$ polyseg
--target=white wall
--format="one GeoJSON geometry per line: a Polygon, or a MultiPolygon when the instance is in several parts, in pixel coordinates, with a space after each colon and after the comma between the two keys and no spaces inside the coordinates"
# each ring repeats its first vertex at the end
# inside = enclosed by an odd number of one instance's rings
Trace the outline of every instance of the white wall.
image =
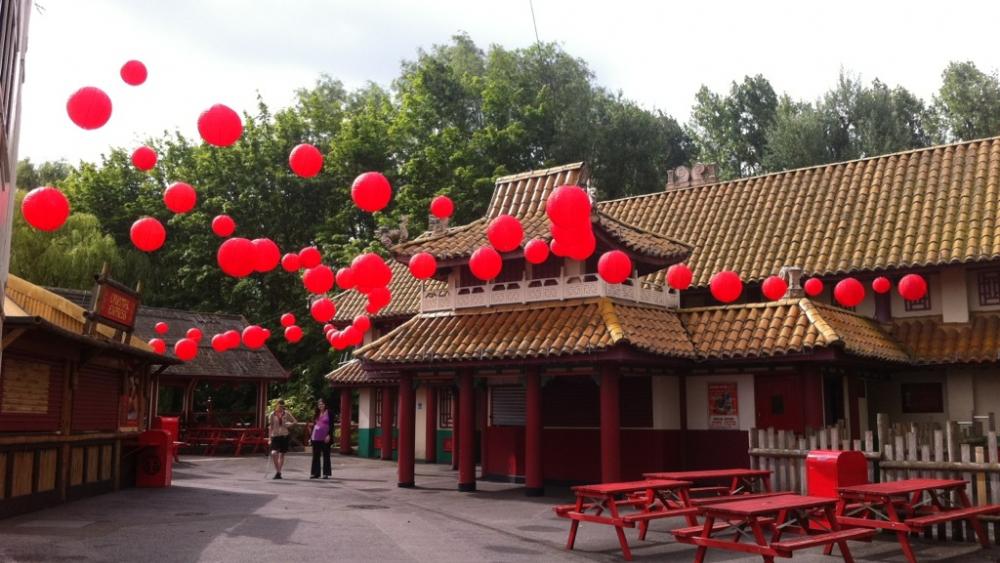
{"type": "Polygon", "coordinates": [[[415,459],[426,459],[426,423],[428,386],[423,385],[416,389],[415,432],[415,459]]]}
{"type": "Polygon", "coordinates": [[[930,302],[931,308],[928,310],[906,312],[904,301],[894,286],[891,292],[891,313],[893,318],[922,317],[942,314],[941,276],[935,273],[923,275],[928,283],[928,290],[930,297],[930,302]]]}
{"type": "Polygon", "coordinates": [[[738,411],[739,430],[748,430],[755,426],[755,409],[754,378],[753,374],[732,374],[730,375],[692,375],[687,378],[686,385],[688,429],[695,430],[704,430],[709,429],[708,420],[708,384],[733,382],[737,383],[738,411]]]}
{"type": "MultiPolygon", "coordinates": [[[[968,286],[967,280],[968,276],[965,267],[956,266],[943,269],[940,276],[942,313],[944,322],[964,323],[969,321],[969,312],[970,308],[968,286]]],[[[978,295],[976,301],[978,302],[978,295]]]]}
{"type": "Polygon", "coordinates": [[[1000,305],[995,305],[985,306],[979,304],[978,281],[978,273],[985,271],[995,270],[997,268],[994,267],[990,268],[980,268],[976,269],[970,268],[966,270],[966,275],[968,303],[969,309],[973,311],[995,311],[1000,310],[1000,305]]]}
{"type": "Polygon", "coordinates": [[[867,382],[867,399],[869,412],[873,417],[875,413],[888,413],[891,422],[945,422],[961,405],[957,402],[964,393],[956,393],[955,382],[950,376],[946,378],[944,372],[912,372],[914,373],[892,374],[891,379],[882,381],[872,380],[867,382]],[[942,390],[944,394],[943,407],[945,412],[937,413],[902,413],[902,383],[920,383],[922,382],[943,382],[942,390]]]}
{"type": "Polygon", "coordinates": [[[657,376],[651,376],[653,429],[680,429],[680,409],[679,376],[657,376]]]}
{"type": "Polygon", "coordinates": [[[373,428],[373,418],[374,413],[372,407],[373,396],[374,394],[370,388],[359,388],[358,428],[373,428]]]}

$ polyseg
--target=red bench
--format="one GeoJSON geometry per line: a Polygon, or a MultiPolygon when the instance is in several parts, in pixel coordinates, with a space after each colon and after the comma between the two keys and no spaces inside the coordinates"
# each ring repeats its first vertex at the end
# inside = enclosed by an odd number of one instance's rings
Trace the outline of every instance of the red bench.
{"type": "Polygon", "coordinates": [[[876,534],[877,530],[855,528],[828,532],[805,536],[773,543],[771,545],[777,555],[784,557],[792,557],[792,553],[797,550],[829,545],[838,542],[850,540],[869,540],[876,534]]]}

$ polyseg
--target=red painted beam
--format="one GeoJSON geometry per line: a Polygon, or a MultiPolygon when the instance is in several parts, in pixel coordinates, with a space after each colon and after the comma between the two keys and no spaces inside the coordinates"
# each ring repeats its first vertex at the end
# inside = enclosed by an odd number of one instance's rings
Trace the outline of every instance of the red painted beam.
{"type": "Polygon", "coordinates": [[[425,402],[426,406],[425,442],[426,446],[425,457],[425,461],[429,463],[436,463],[437,459],[436,455],[437,451],[437,387],[427,385],[426,390],[426,398],[425,402]]]}
{"type": "Polygon", "coordinates": [[[351,441],[352,398],[352,388],[340,388],[340,410],[341,414],[340,425],[340,430],[339,453],[345,455],[352,454],[351,441]]]}
{"type": "Polygon", "coordinates": [[[542,496],[544,492],[542,465],[542,429],[540,376],[537,369],[529,369],[526,376],[526,409],[525,432],[525,479],[526,495],[531,496],[542,496]]]}
{"type": "Polygon", "coordinates": [[[415,397],[412,374],[406,373],[401,376],[399,384],[399,430],[398,453],[398,486],[405,488],[414,487],[415,439],[415,397]]]}
{"type": "Polygon", "coordinates": [[[380,458],[383,460],[392,460],[393,424],[393,395],[391,386],[382,388],[381,407],[381,439],[380,458]]]}
{"type": "Polygon", "coordinates": [[[475,491],[476,487],[475,466],[475,430],[474,426],[475,416],[475,398],[473,386],[473,374],[469,371],[465,371],[460,374],[459,397],[459,425],[460,429],[459,436],[459,469],[458,490],[465,492],[475,491]]]}
{"type": "Polygon", "coordinates": [[[452,446],[451,457],[452,463],[451,470],[458,470],[459,466],[459,459],[458,454],[460,447],[459,439],[460,437],[459,427],[460,413],[460,406],[458,398],[457,389],[453,387],[451,395],[452,399],[452,446]]]}
{"type": "Polygon", "coordinates": [[[616,366],[603,366],[601,375],[600,398],[601,474],[602,482],[609,483],[620,481],[620,402],[620,376],[616,366]]]}

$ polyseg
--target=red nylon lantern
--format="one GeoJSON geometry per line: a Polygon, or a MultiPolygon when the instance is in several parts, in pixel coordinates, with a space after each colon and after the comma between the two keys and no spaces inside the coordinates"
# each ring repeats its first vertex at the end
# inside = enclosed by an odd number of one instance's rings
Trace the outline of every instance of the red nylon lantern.
{"type": "Polygon", "coordinates": [[[198,129],[201,136],[206,143],[221,147],[228,147],[235,143],[243,133],[243,126],[238,113],[223,104],[217,104],[202,112],[198,119],[198,129]]]}
{"type": "Polygon", "coordinates": [[[710,283],[710,289],[711,293],[715,299],[723,303],[730,303],[737,300],[741,295],[743,286],[742,282],[738,274],[732,271],[721,271],[712,276],[710,283]]]}
{"type": "Polygon", "coordinates": [[[129,60],[121,67],[120,76],[124,82],[132,86],[137,86],[142,84],[146,81],[148,74],[147,68],[141,61],[135,60],[129,60]]]}
{"type": "Polygon", "coordinates": [[[331,320],[335,314],[336,310],[334,303],[329,298],[323,297],[312,302],[310,308],[310,312],[315,321],[321,323],[325,323],[331,320]]]}
{"type": "Polygon", "coordinates": [[[214,234],[223,238],[231,236],[235,230],[236,226],[235,222],[229,215],[221,214],[212,219],[211,228],[214,234]]]}
{"type": "Polygon", "coordinates": [[[70,213],[70,206],[68,200],[60,190],[50,186],[34,188],[22,199],[21,206],[22,215],[29,224],[35,228],[43,231],[50,232],[58,229],[64,224],[70,213]]]}
{"type": "Polygon", "coordinates": [[[311,293],[318,294],[322,294],[331,290],[335,281],[335,277],[333,271],[327,266],[322,264],[306,271],[303,277],[303,283],[306,289],[311,293]]]}
{"type": "Polygon", "coordinates": [[[629,278],[632,272],[632,262],[627,254],[619,250],[614,250],[603,253],[598,261],[597,267],[598,273],[605,282],[612,284],[619,284],[629,278]]]}
{"type": "Polygon", "coordinates": [[[280,323],[282,327],[288,327],[293,325],[297,322],[294,314],[290,313],[286,313],[280,316],[280,323]]]}
{"type": "Polygon", "coordinates": [[[294,272],[298,271],[301,267],[300,259],[298,255],[294,253],[286,253],[281,260],[281,265],[284,270],[288,272],[294,272]]]}
{"type": "Polygon", "coordinates": [[[322,256],[318,248],[314,246],[310,246],[302,249],[298,255],[300,262],[300,267],[307,269],[318,266],[322,261],[322,256]]]}
{"type": "Polygon", "coordinates": [[[242,342],[248,349],[255,350],[262,347],[270,334],[258,325],[250,325],[243,330],[242,335],[242,342]]]}
{"type": "Polygon", "coordinates": [[[492,220],[489,225],[487,231],[487,237],[491,245],[499,252],[509,252],[519,247],[524,237],[523,227],[518,219],[510,215],[500,215],[492,220]]]}
{"type": "Polygon", "coordinates": [[[259,238],[252,241],[255,248],[254,268],[256,272],[262,273],[271,271],[278,266],[281,256],[280,250],[276,244],[271,240],[267,238],[259,238]]]}
{"type": "Polygon", "coordinates": [[[901,278],[898,284],[897,289],[903,299],[909,301],[915,301],[923,299],[926,296],[928,288],[926,280],[922,276],[915,274],[907,274],[901,278]]]}
{"type": "Polygon", "coordinates": [[[590,220],[591,204],[589,196],[580,186],[565,185],[556,188],[549,196],[546,202],[546,213],[551,222],[562,227],[570,228],[587,224],[590,220]]]}
{"type": "Polygon", "coordinates": [[[355,282],[353,270],[349,267],[342,267],[337,271],[335,279],[337,287],[343,290],[348,290],[355,287],[355,282]]]}
{"type": "Polygon", "coordinates": [[[323,332],[325,336],[331,331],[335,330],[335,327],[331,324],[328,323],[323,325],[323,332]]]}
{"type": "Polygon", "coordinates": [[[549,248],[544,240],[535,238],[529,241],[524,248],[524,256],[526,261],[535,265],[543,263],[548,259],[549,253],[549,248]]]}
{"type": "Polygon", "coordinates": [[[169,326],[166,322],[157,322],[154,326],[154,331],[158,334],[162,335],[167,333],[169,330],[169,326]]]}
{"type": "Polygon", "coordinates": [[[564,257],[568,256],[568,250],[565,244],[561,243],[558,239],[553,239],[550,244],[551,253],[558,257],[564,257]]]}
{"type": "Polygon", "coordinates": [[[231,329],[222,334],[226,340],[228,349],[233,349],[238,348],[241,344],[241,332],[231,329]]]}
{"type": "Polygon", "coordinates": [[[305,178],[311,178],[317,175],[321,171],[323,164],[323,155],[314,145],[302,143],[294,147],[289,156],[289,165],[292,171],[299,176],[305,178]]]}
{"type": "Polygon", "coordinates": [[[469,262],[469,266],[472,273],[476,278],[484,281],[488,281],[496,278],[502,270],[502,259],[500,255],[494,248],[487,246],[483,246],[476,250],[472,255],[469,262]]]}
{"type": "Polygon", "coordinates": [[[442,219],[452,216],[454,209],[454,205],[451,199],[447,196],[443,195],[439,195],[432,200],[430,204],[430,210],[431,214],[440,219],[442,219]]]}
{"type": "Polygon", "coordinates": [[[414,255],[410,258],[408,266],[410,271],[414,278],[422,280],[430,278],[436,273],[437,265],[435,257],[429,253],[425,252],[421,252],[414,255]]]}
{"type": "Polygon", "coordinates": [[[682,263],[671,265],[667,270],[666,275],[666,283],[672,288],[681,291],[685,290],[689,288],[693,278],[693,274],[689,267],[682,263]]]}
{"type": "Polygon", "coordinates": [[[134,150],[131,156],[131,160],[136,169],[143,171],[148,171],[154,168],[159,157],[153,148],[146,146],[141,146],[134,150]]]}
{"type": "Polygon", "coordinates": [[[192,360],[197,356],[198,346],[196,342],[188,338],[184,338],[177,341],[174,346],[174,352],[176,357],[185,362],[192,360]]]}
{"type": "Polygon", "coordinates": [[[819,296],[824,290],[824,283],[818,278],[810,278],[804,283],[803,288],[807,296],[814,297],[819,296]]]}
{"type": "Polygon", "coordinates": [[[221,244],[217,253],[217,263],[225,274],[239,278],[249,276],[254,270],[256,248],[251,240],[236,237],[228,239],[221,244]]]}
{"type": "Polygon", "coordinates": [[[331,344],[335,350],[340,351],[345,349],[349,346],[342,333],[339,332],[332,335],[330,339],[331,344]]]}
{"type": "Polygon", "coordinates": [[[372,289],[367,295],[368,303],[366,307],[366,311],[371,314],[375,314],[391,302],[391,292],[385,287],[378,287],[372,289]]]}
{"type": "Polygon", "coordinates": [[[358,330],[363,333],[367,332],[371,326],[371,322],[368,316],[363,315],[359,315],[354,318],[352,325],[358,330]]]}
{"type": "Polygon", "coordinates": [[[294,344],[299,342],[303,335],[302,329],[297,326],[293,325],[285,328],[284,332],[284,336],[287,342],[294,344]]]}
{"type": "Polygon", "coordinates": [[[391,282],[392,276],[392,271],[384,261],[381,256],[373,253],[365,253],[353,258],[351,265],[351,270],[353,271],[355,284],[359,287],[369,288],[382,287],[386,286],[391,282]]]}
{"type": "Polygon", "coordinates": [[[166,206],[169,210],[175,213],[185,213],[191,211],[195,206],[197,199],[197,195],[195,190],[191,185],[184,182],[175,182],[166,188],[163,195],[163,199],[166,206]]]}
{"type": "Polygon", "coordinates": [[[200,342],[203,337],[203,333],[199,328],[193,327],[186,331],[186,337],[196,342],[200,342]]]}
{"type": "Polygon", "coordinates": [[[875,293],[880,294],[885,294],[891,290],[891,282],[887,277],[881,276],[872,281],[872,288],[875,293]]]}
{"type": "Polygon", "coordinates": [[[351,197],[357,207],[368,212],[376,212],[386,207],[391,198],[391,185],[385,176],[377,172],[365,172],[357,177],[352,184],[351,197]]]}
{"type": "Polygon", "coordinates": [[[361,344],[363,341],[363,333],[352,326],[349,326],[341,332],[341,336],[347,346],[355,346],[361,344]]]}
{"type": "Polygon", "coordinates": [[[158,338],[153,338],[148,341],[149,346],[152,347],[155,353],[162,355],[166,352],[166,344],[162,339],[158,338]]]}
{"type": "Polygon", "coordinates": [[[591,231],[587,230],[579,239],[574,240],[569,244],[568,257],[574,260],[581,261],[587,260],[596,251],[596,239],[591,231]]]}
{"type": "Polygon", "coordinates": [[[222,334],[215,334],[211,339],[211,345],[214,351],[219,353],[223,353],[229,349],[229,343],[226,337],[222,334]]]}
{"type": "Polygon", "coordinates": [[[98,88],[87,86],[79,89],[69,97],[66,108],[70,119],[78,126],[86,130],[93,130],[101,127],[109,121],[112,111],[112,105],[111,100],[105,92],[98,88]]]}
{"type": "Polygon", "coordinates": [[[865,289],[863,284],[853,277],[848,277],[837,283],[834,288],[834,297],[837,302],[844,307],[849,308],[855,307],[863,301],[865,294],[865,289]]]}
{"type": "Polygon", "coordinates": [[[783,298],[788,290],[788,285],[785,280],[777,276],[770,276],[763,281],[761,285],[761,291],[764,297],[771,301],[775,301],[783,298]]]}
{"type": "Polygon", "coordinates": [[[157,219],[150,217],[144,217],[135,221],[130,229],[130,239],[134,246],[140,250],[146,252],[152,252],[161,248],[165,241],[166,235],[166,231],[162,224],[157,219]]]}

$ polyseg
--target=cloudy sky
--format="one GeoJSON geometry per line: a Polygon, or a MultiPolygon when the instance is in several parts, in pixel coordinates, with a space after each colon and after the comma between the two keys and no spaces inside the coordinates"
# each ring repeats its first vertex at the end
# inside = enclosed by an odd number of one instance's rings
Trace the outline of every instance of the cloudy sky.
{"type": "MultiPolygon", "coordinates": [[[[95,160],[111,146],[134,147],[141,139],[175,129],[195,136],[197,114],[214,103],[224,103],[240,111],[254,107],[258,92],[272,108],[290,104],[294,89],[311,84],[320,73],[328,73],[352,88],[370,79],[386,85],[397,73],[400,61],[414,56],[418,48],[444,42],[457,31],[466,31],[481,47],[495,43],[511,48],[529,46],[535,39],[529,1],[427,0],[240,0],[36,0],[30,23],[19,156],[34,160],[95,160]],[[100,130],[84,131],[71,124],[64,109],[67,95],[84,85],[101,86],[111,97],[115,108],[110,122],[100,130]],[[132,57],[147,63],[150,79],[140,87],[127,87],[117,75],[121,64],[132,57]]],[[[777,89],[799,98],[813,99],[833,85],[840,68],[903,86],[928,100],[939,84],[941,71],[950,60],[972,60],[984,71],[1000,67],[996,28],[1000,5],[958,2],[893,2],[840,0],[836,2],[755,2],[712,0],[673,2],[533,0],[540,40],[560,42],[569,53],[587,60],[601,84],[645,105],[687,120],[696,90],[704,83],[717,90],[747,74],[763,73],[777,89]]]]}

